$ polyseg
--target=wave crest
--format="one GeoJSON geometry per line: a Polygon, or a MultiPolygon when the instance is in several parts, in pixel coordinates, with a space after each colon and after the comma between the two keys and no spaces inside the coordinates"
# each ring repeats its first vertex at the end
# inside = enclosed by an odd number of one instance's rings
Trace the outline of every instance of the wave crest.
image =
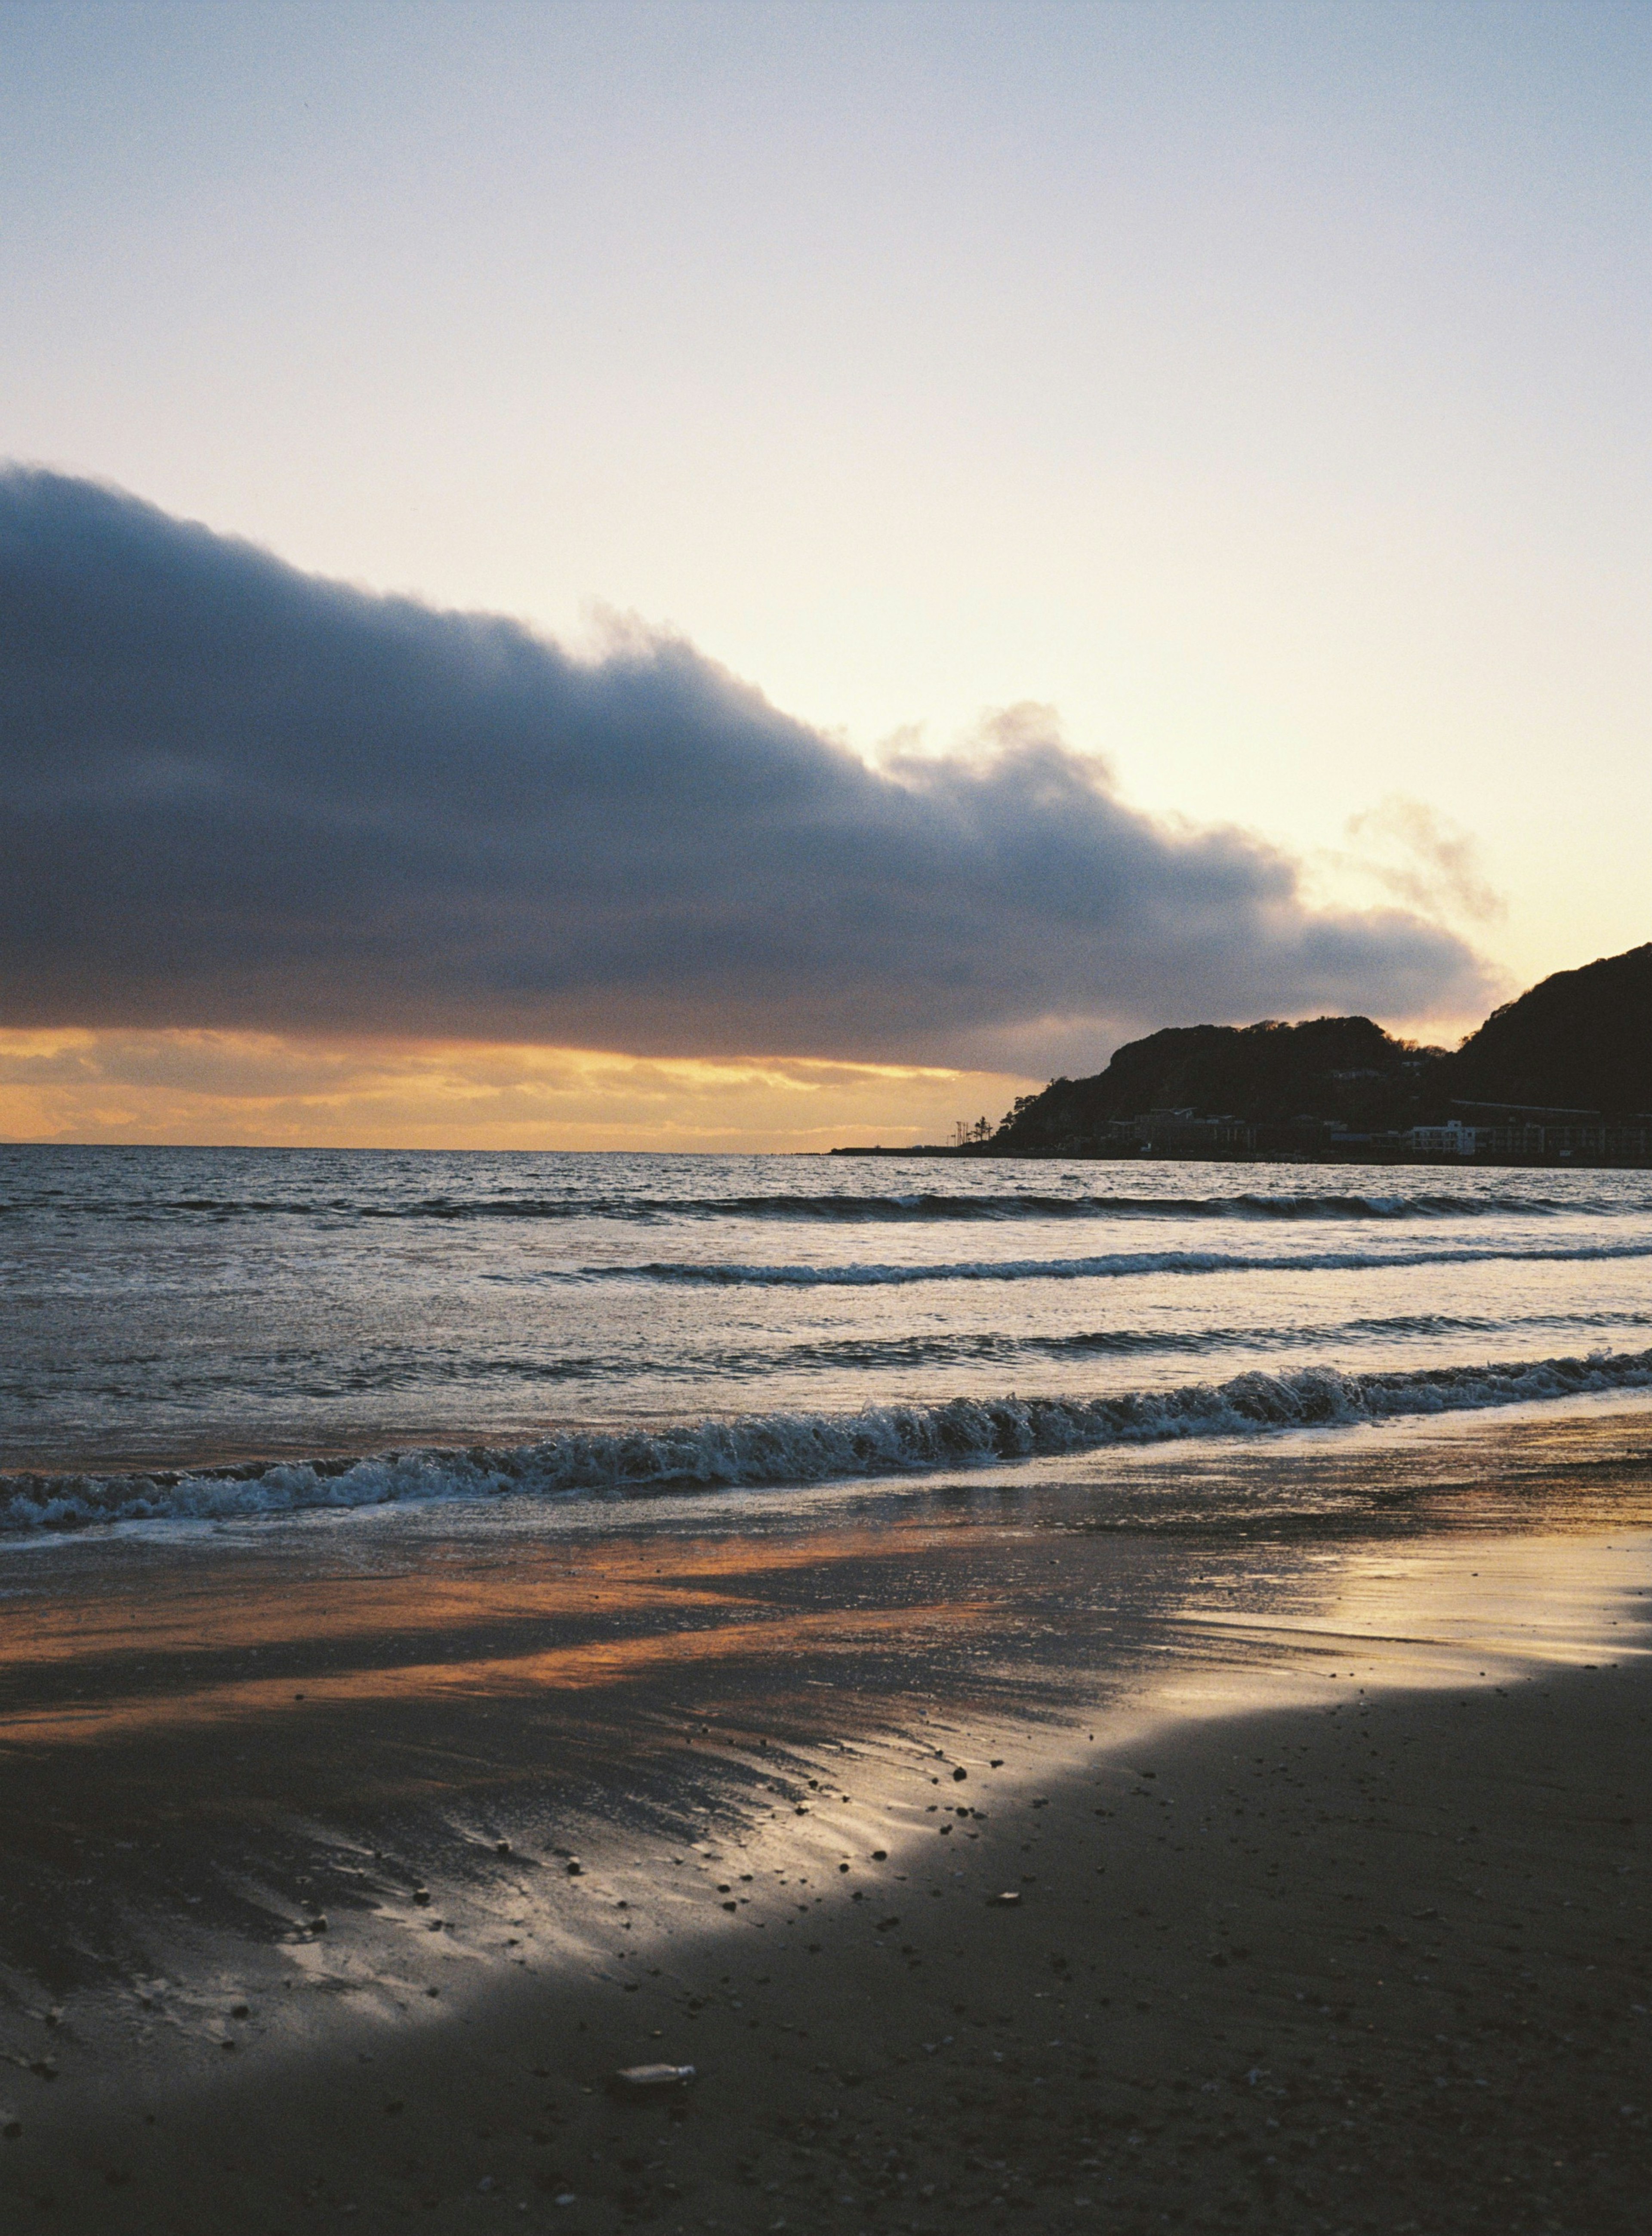
{"type": "Polygon", "coordinates": [[[1072,1453],[1102,1447],[1377,1421],[1652,1387],[1652,1349],[1642,1351],[1348,1375],[1320,1365],[1276,1377],[1255,1370],[1223,1383],[1094,1398],[958,1398],[938,1404],[871,1406],[854,1415],[773,1414],[628,1433],[565,1431],[527,1446],[400,1451],[345,1462],[279,1463],[217,1472],[0,1477],[0,1529],[14,1532],[136,1521],[232,1519],[432,1499],[482,1499],[513,1494],[558,1497],[807,1484],[835,1478],[877,1477],[1072,1453]]]}
{"type": "Polygon", "coordinates": [[[969,1259],[940,1263],[853,1262],[840,1265],[725,1263],[666,1259],[620,1266],[589,1266],[572,1279],[626,1278],[676,1284],[738,1286],[882,1286],[955,1280],[1005,1282],[1034,1279],[1073,1279],[1239,1272],[1360,1271],[1496,1261],[1556,1262],[1652,1257],[1652,1241],[1537,1247],[1462,1246],[1385,1252],[1310,1251],[1268,1256],[1239,1252],[1162,1251],[1048,1259],[969,1259]]]}

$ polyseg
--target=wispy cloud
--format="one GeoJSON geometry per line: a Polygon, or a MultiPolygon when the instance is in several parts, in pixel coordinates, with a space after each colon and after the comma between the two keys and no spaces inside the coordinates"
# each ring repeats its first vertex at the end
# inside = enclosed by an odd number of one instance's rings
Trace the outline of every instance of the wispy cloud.
{"type": "Polygon", "coordinates": [[[749,1054],[972,1065],[1026,1074],[1152,1023],[1337,1009],[1410,1017],[1473,1009],[1488,980],[1468,944],[1414,908],[1360,912],[1310,907],[1293,858],[1247,832],[1155,820],[1124,804],[1105,765],[1070,750],[1046,709],[1013,709],[963,753],[871,768],[675,638],[635,628],[582,661],[507,619],[442,612],[306,576],[265,554],[88,482],[18,469],[0,477],[0,824],[10,871],[0,895],[0,1023],[554,1042],[672,1056],[749,1054]]]}
{"type": "Polygon", "coordinates": [[[1396,792],[1349,819],[1346,832],[1354,853],[1343,858],[1343,865],[1368,874],[1396,898],[1432,915],[1488,923],[1507,915],[1507,901],[1484,877],[1474,838],[1422,801],[1396,792]]]}

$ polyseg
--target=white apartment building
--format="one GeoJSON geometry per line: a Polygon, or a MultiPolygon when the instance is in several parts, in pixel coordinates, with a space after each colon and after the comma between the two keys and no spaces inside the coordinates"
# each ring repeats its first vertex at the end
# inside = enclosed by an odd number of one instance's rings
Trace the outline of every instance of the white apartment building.
{"type": "Polygon", "coordinates": [[[1425,1154],[1471,1157],[1475,1154],[1482,1136],[1491,1130],[1465,1125],[1454,1119],[1442,1125],[1414,1127],[1409,1129],[1407,1138],[1413,1152],[1425,1154]]]}

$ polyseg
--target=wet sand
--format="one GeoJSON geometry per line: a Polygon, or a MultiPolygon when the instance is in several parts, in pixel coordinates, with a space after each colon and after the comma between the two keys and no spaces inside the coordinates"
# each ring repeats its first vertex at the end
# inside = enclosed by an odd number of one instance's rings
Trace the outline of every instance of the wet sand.
{"type": "Polygon", "coordinates": [[[1388,1439],[1304,1439],[1197,1463],[1228,1470],[1224,1496],[1167,1459],[1118,1466],[1084,1494],[1058,1472],[908,1493],[584,1521],[549,1538],[539,1516],[427,1516],[28,1549],[4,1562],[0,2209],[23,2225],[134,2232],[398,2227],[834,2231],[1014,2227],[1640,2230],[1652,2189],[1652,1931],[1645,1891],[1652,1759],[1652,1437],[1644,1411],[1388,1439]],[[642,2105],[606,2092],[614,2068],[654,2058],[696,2065],[693,2085],[642,2105]]]}

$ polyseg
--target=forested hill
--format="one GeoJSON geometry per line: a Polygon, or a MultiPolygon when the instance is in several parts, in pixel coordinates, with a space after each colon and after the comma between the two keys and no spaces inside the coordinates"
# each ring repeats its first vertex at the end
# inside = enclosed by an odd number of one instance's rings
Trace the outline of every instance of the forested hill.
{"type": "Polygon", "coordinates": [[[1449,1093],[1453,1098],[1582,1108],[1613,1116],[1652,1113],[1652,943],[1576,970],[1555,974],[1493,1014],[1449,1062],[1449,1093]]]}
{"type": "Polygon", "coordinates": [[[1164,1029],[1118,1049],[1105,1072],[1083,1080],[1059,1079],[1017,1106],[990,1145],[999,1151],[1046,1151],[1060,1142],[1090,1137],[1109,1121],[1172,1108],[1272,1125],[1305,1117],[1333,1121],[1355,1130],[1384,1131],[1439,1119],[1459,1103],[1484,1102],[1597,1111],[1610,1117],[1652,1112],[1652,943],[1550,977],[1499,1009],[1454,1053],[1399,1041],[1366,1017],[1325,1017],[1298,1024],[1267,1022],[1245,1027],[1206,1025],[1164,1029]]]}
{"type": "Polygon", "coordinates": [[[1085,1080],[1055,1080],[1042,1094],[1018,1105],[993,1144],[1004,1151],[1036,1150],[1068,1138],[1088,1136],[1111,1120],[1134,1117],[1155,1109],[1189,1108],[1202,1115],[1229,1115],[1254,1122],[1275,1122],[1309,1116],[1382,1129],[1414,1123],[1419,1111],[1437,1101],[1431,1084],[1446,1054],[1399,1041],[1366,1017],[1325,1017],[1298,1024],[1266,1022],[1245,1027],[1203,1025],[1166,1029],[1118,1049],[1105,1072],[1085,1080]]]}

